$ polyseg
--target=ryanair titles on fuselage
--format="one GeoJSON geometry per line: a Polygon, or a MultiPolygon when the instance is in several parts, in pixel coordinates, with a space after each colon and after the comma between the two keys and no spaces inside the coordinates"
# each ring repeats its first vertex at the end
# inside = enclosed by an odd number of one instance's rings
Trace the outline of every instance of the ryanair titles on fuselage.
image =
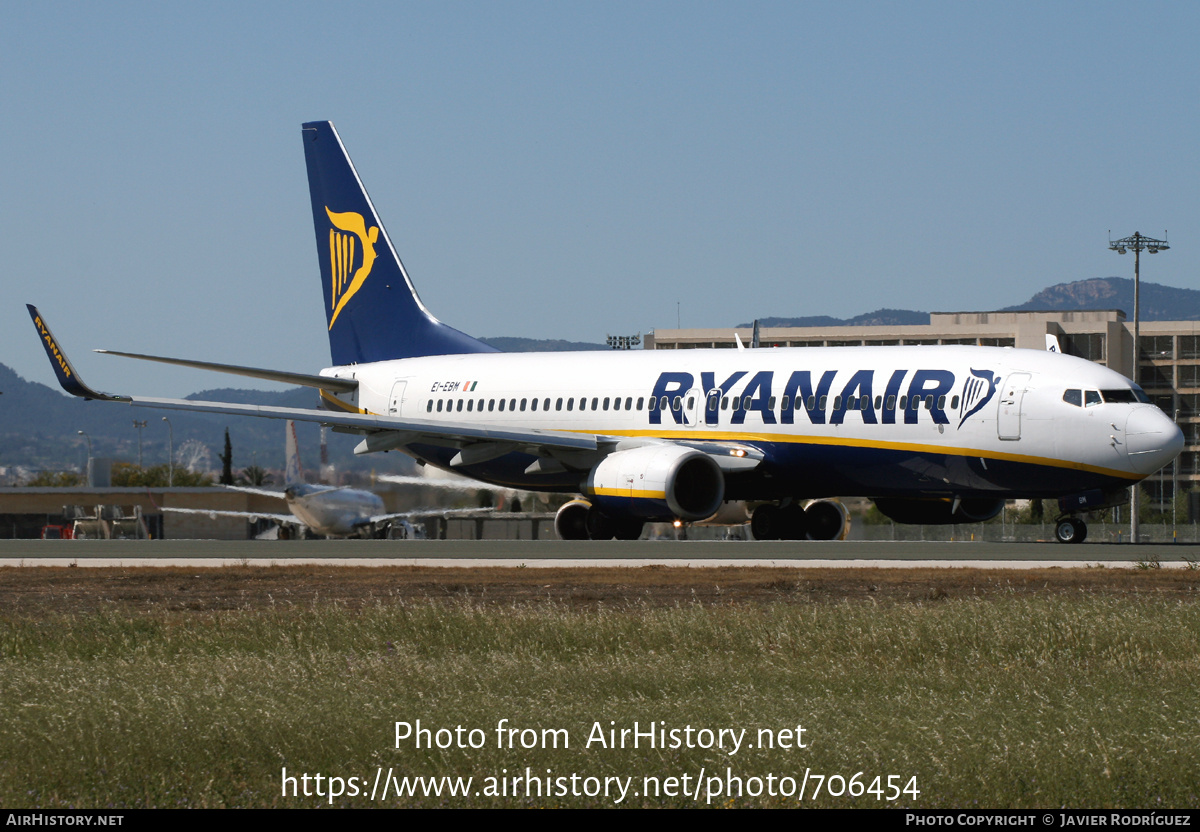
{"type": "MultiPolygon", "coordinates": [[[[800,411],[812,424],[842,424],[850,413],[859,415],[864,424],[896,424],[899,417],[906,424],[916,424],[922,406],[936,424],[950,424],[946,410],[958,411],[960,427],[967,417],[981,410],[994,396],[999,378],[990,371],[971,370],[972,377],[982,382],[975,395],[950,397],[957,379],[953,371],[941,369],[887,370],[877,382],[875,369],[859,369],[847,371],[828,370],[818,373],[807,369],[781,373],[777,381],[775,370],[756,371],[733,398],[731,424],[744,424],[749,413],[757,413],[763,424],[794,424],[800,411]],[[777,392],[780,410],[776,416],[777,392]]],[[[730,408],[729,395],[749,371],[735,371],[718,384],[716,373],[701,371],[698,389],[694,373],[669,371],[660,373],[650,398],[660,405],[649,410],[649,424],[659,425],[669,418],[676,424],[686,424],[685,409],[674,400],[696,389],[704,392],[704,424],[718,425],[721,410],[730,408]]]]}

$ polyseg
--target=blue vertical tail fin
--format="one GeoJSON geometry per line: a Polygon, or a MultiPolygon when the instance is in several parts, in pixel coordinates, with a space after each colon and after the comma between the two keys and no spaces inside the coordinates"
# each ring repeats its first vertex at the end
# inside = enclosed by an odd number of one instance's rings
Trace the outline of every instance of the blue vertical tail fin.
{"type": "Polygon", "coordinates": [[[332,359],[335,366],[431,355],[494,352],[491,347],[439,321],[422,304],[331,121],[303,123],[303,138],[332,359]]]}

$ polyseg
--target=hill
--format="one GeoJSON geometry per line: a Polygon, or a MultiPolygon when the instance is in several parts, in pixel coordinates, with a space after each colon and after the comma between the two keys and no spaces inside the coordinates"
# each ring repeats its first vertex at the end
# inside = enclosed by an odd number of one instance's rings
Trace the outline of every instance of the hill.
{"type": "MultiPolygon", "coordinates": [[[[872,312],[861,314],[852,318],[842,319],[826,316],[782,317],[766,317],[758,319],[761,327],[809,327],[927,325],[929,321],[929,313],[909,310],[881,309],[872,312]]],[[[753,327],[752,323],[737,324],[739,328],[753,327]]]]}
{"type": "MultiPolygon", "coordinates": [[[[1134,286],[1132,278],[1106,277],[1088,279],[1054,285],[1036,294],[1028,301],[1020,305],[1008,307],[1004,311],[1030,311],[1108,309],[1121,309],[1132,320],[1134,300],[1134,286]]],[[[1140,318],[1145,321],[1174,320],[1200,320],[1200,291],[1166,286],[1141,280],[1140,291],[1140,318]]]]}

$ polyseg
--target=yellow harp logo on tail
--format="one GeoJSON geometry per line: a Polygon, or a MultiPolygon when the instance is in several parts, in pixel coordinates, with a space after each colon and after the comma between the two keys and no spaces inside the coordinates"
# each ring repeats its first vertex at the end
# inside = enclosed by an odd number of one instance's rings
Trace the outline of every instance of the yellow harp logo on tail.
{"type": "Polygon", "coordinates": [[[329,233],[332,283],[331,290],[331,314],[329,326],[330,331],[344,306],[364,284],[372,269],[376,256],[374,245],[378,239],[379,229],[373,226],[368,229],[362,215],[354,212],[336,213],[325,207],[332,226],[329,233]],[[361,248],[361,265],[355,270],[356,252],[361,248]]]}

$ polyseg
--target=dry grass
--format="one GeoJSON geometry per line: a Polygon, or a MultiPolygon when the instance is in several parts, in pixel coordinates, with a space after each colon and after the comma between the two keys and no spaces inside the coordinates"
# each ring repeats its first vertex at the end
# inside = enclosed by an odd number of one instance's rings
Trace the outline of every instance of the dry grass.
{"type": "MultiPolygon", "coordinates": [[[[280,770],[372,779],[377,767],[409,775],[489,776],[507,770],[610,776],[678,776],[731,769],[738,777],[824,773],[916,776],[921,795],[896,802],[923,807],[1198,807],[1194,774],[1200,759],[1200,705],[1193,692],[1200,670],[1200,620],[1195,572],[1159,570],[888,570],[624,569],[580,571],[278,568],[267,569],[173,570],[11,569],[0,573],[0,803],[8,807],[293,806],[326,802],[281,797],[280,770]],[[806,727],[807,750],[744,749],[734,756],[705,749],[608,750],[583,746],[593,723],[750,728],[806,727]],[[478,750],[393,748],[394,721],[420,719],[424,725],[487,729],[489,746],[478,750]],[[567,729],[570,749],[497,750],[491,730],[502,717],[519,727],[567,729]]],[[[487,798],[390,798],[385,805],[613,805],[606,798],[487,798]]],[[[815,805],[882,805],[869,796],[822,799],[815,805]]],[[[690,799],[638,797],[625,805],[694,805],[690,799]]],[[[732,805],[796,805],[794,800],[741,796],[732,805]]],[[[361,796],[336,805],[369,805],[361,796]]]]}

